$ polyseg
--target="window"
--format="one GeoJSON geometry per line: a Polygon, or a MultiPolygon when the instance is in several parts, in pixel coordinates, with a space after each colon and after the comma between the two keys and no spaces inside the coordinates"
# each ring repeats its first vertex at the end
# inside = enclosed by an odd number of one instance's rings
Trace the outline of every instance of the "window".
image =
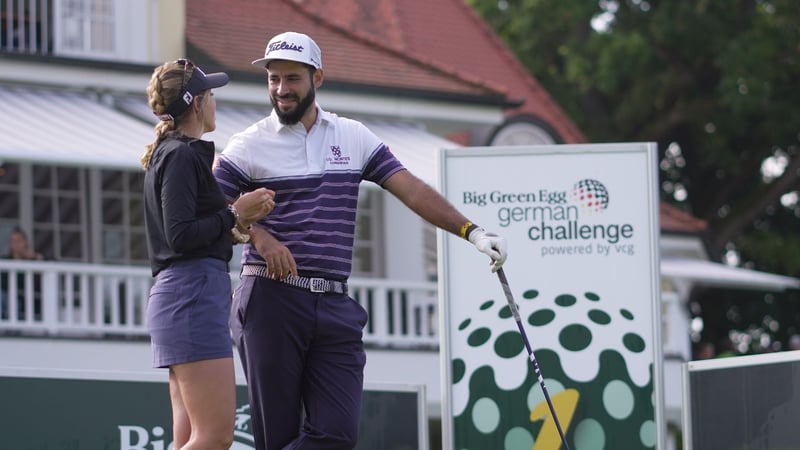
{"type": "Polygon", "coordinates": [[[129,264],[147,264],[147,252],[143,213],[142,192],[143,187],[144,171],[100,170],[101,187],[100,192],[100,210],[102,237],[101,244],[101,262],[106,263],[129,264]]]}
{"type": "Polygon", "coordinates": [[[423,232],[424,252],[423,256],[424,260],[424,267],[426,280],[431,281],[438,281],[438,257],[437,234],[437,228],[427,222],[423,221],[423,232]]]}
{"type": "Polygon", "coordinates": [[[51,9],[50,4],[52,0],[6,0],[0,2],[0,49],[26,53],[48,53],[51,49],[49,30],[49,13],[51,9]]]}
{"type": "MultiPolygon", "coordinates": [[[[20,226],[29,233],[33,247],[47,258],[62,261],[132,265],[146,265],[148,260],[142,201],[143,170],[117,170],[82,167],[54,166],[23,163],[5,163],[0,167],[0,239],[7,241],[8,232],[15,226],[20,226]]],[[[0,244],[1,251],[8,245],[0,244]]]]}
{"type": "MultiPolygon", "coordinates": [[[[120,0],[0,0],[0,53],[25,53],[73,58],[152,64],[161,60],[154,42],[159,40],[158,21],[153,20],[154,14],[167,22],[182,21],[184,17],[183,2],[175,1],[176,8],[164,8],[162,4],[173,4],[172,0],[162,1],[120,0]]],[[[170,32],[170,38],[179,39],[180,33],[170,32]]]]}
{"type": "Polygon", "coordinates": [[[82,201],[87,190],[86,168],[32,165],[32,203],[33,241],[34,247],[49,257],[59,260],[72,261],[86,261],[88,244],[86,226],[88,214],[85,201],[82,201]]]}
{"type": "Polygon", "coordinates": [[[142,186],[144,186],[144,171],[100,170],[101,187],[99,192],[100,198],[100,215],[103,221],[100,225],[102,232],[102,262],[107,263],[130,264],[147,264],[147,238],[145,233],[142,198],[142,186]]]}
{"type": "Polygon", "coordinates": [[[0,196],[3,200],[0,203],[0,218],[3,222],[10,221],[15,224],[18,220],[20,216],[20,202],[19,195],[20,165],[15,163],[3,163],[0,167],[0,196]]]}
{"type": "Polygon", "coordinates": [[[0,165],[0,200],[0,254],[4,255],[8,253],[8,237],[12,229],[17,226],[24,226],[21,222],[21,212],[20,189],[19,182],[21,169],[19,164],[6,162],[0,165]]]}
{"type": "Polygon", "coordinates": [[[354,241],[352,275],[363,277],[382,277],[384,270],[382,263],[383,258],[381,225],[382,209],[381,190],[364,188],[359,191],[359,198],[354,241]]]}
{"type": "Polygon", "coordinates": [[[55,16],[56,30],[56,50],[59,54],[90,57],[107,56],[113,55],[116,49],[115,34],[115,21],[114,0],[56,0],[55,16]]]}

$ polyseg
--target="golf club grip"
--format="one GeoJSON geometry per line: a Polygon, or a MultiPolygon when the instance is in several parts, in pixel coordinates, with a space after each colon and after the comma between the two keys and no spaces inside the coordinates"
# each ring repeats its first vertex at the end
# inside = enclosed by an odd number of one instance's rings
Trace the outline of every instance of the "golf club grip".
{"type": "Polygon", "coordinates": [[[500,281],[503,290],[510,308],[515,320],[519,322],[521,319],[520,315],[511,291],[504,271],[502,267],[497,271],[497,275],[500,281]]]}

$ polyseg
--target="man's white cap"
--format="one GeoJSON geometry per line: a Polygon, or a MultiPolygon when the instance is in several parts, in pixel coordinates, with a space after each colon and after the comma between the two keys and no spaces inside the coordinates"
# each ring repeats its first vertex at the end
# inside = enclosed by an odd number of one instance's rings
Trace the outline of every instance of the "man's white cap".
{"type": "Polygon", "coordinates": [[[266,67],[273,60],[286,60],[298,62],[312,66],[317,69],[321,69],[321,50],[313,40],[308,36],[304,34],[295,32],[286,32],[273,37],[267,44],[263,58],[252,61],[252,64],[266,67]]]}

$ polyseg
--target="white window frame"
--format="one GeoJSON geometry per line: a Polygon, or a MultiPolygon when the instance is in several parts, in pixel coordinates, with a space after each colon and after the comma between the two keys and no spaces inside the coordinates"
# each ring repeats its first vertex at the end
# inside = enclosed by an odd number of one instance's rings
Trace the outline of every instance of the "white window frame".
{"type": "Polygon", "coordinates": [[[384,276],[384,255],[383,222],[384,218],[383,211],[383,195],[379,189],[363,188],[359,190],[359,199],[357,211],[356,227],[353,246],[352,275],[358,277],[379,278],[384,276]],[[361,269],[361,264],[358,258],[359,251],[368,252],[370,263],[365,271],[361,269]],[[370,228],[367,234],[370,239],[358,239],[363,234],[359,228],[365,221],[358,219],[362,217],[367,217],[370,228]],[[369,202],[364,198],[369,197],[369,202]]]}
{"type": "Polygon", "coordinates": [[[71,56],[94,59],[111,58],[115,56],[117,52],[118,41],[117,30],[118,20],[116,12],[118,9],[116,0],[54,0],[54,50],[57,55],[71,56]],[[102,12],[95,11],[93,7],[94,3],[102,3],[102,12]],[[76,35],[73,40],[69,39],[69,34],[76,35]]]}
{"type": "Polygon", "coordinates": [[[146,244],[146,232],[142,216],[144,212],[143,207],[143,171],[139,170],[134,171],[114,169],[93,168],[90,175],[91,179],[92,228],[102,231],[94,233],[92,247],[95,251],[92,255],[92,261],[107,264],[142,265],[147,264],[147,248],[137,259],[133,253],[133,246],[141,247],[146,244]],[[119,204],[119,223],[105,223],[103,205],[108,202],[119,204]],[[103,187],[104,172],[109,172],[111,176],[117,176],[120,180],[120,189],[107,189],[103,187]],[[118,250],[112,252],[111,246],[118,250]]]}
{"type": "Polygon", "coordinates": [[[27,173],[31,180],[21,180],[22,184],[30,186],[30,190],[21,192],[33,206],[33,224],[30,237],[35,249],[56,260],[78,262],[86,262],[88,258],[88,229],[89,215],[85,200],[88,189],[86,178],[87,169],[83,167],[70,166],[59,170],[59,166],[50,165],[46,163],[33,163],[27,173]],[[50,221],[40,220],[35,217],[38,198],[46,202],[50,221]],[[61,223],[62,209],[76,204],[79,206],[77,211],[71,210],[70,214],[76,217],[77,223],[61,223]],[[75,256],[62,253],[67,242],[68,238],[71,245],[77,245],[79,255],[75,256]],[[47,184],[40,186],[36,184],[35,179],[37,170],[46,174],[47,184]],[[67,171],[74,172],[77,177],[63,183],[74,185],[72,189],[61,184],[67,175],[67,171]],[[46,236],[44,240],[51,243],[49,248],[41,248],[39,241],[46,236]],[[76,244],[73,239],[77,234],[79,242],[76,244]],[[67,205],[66,200],[71,200],[71,204],[67,205]]]}

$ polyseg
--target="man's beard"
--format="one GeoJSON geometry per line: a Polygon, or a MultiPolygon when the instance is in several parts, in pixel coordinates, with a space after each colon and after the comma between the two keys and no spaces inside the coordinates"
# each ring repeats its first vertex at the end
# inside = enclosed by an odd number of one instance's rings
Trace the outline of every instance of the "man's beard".
{"type": "MultiPolygon", "coordinates": [[[[277,100],[274,96],[270,98],[273,108],[282,124],[287,125],[293,125],[299,122],[307,110],[311,107],[315,105],[315,89],[313,84],[307,95],[303,99],[299,100],[296,107],[287,111],[282,111],[278,106],[277,100]]],[[[297,96],[292,94],[291,96],[297,99],[297,96]]]]}

